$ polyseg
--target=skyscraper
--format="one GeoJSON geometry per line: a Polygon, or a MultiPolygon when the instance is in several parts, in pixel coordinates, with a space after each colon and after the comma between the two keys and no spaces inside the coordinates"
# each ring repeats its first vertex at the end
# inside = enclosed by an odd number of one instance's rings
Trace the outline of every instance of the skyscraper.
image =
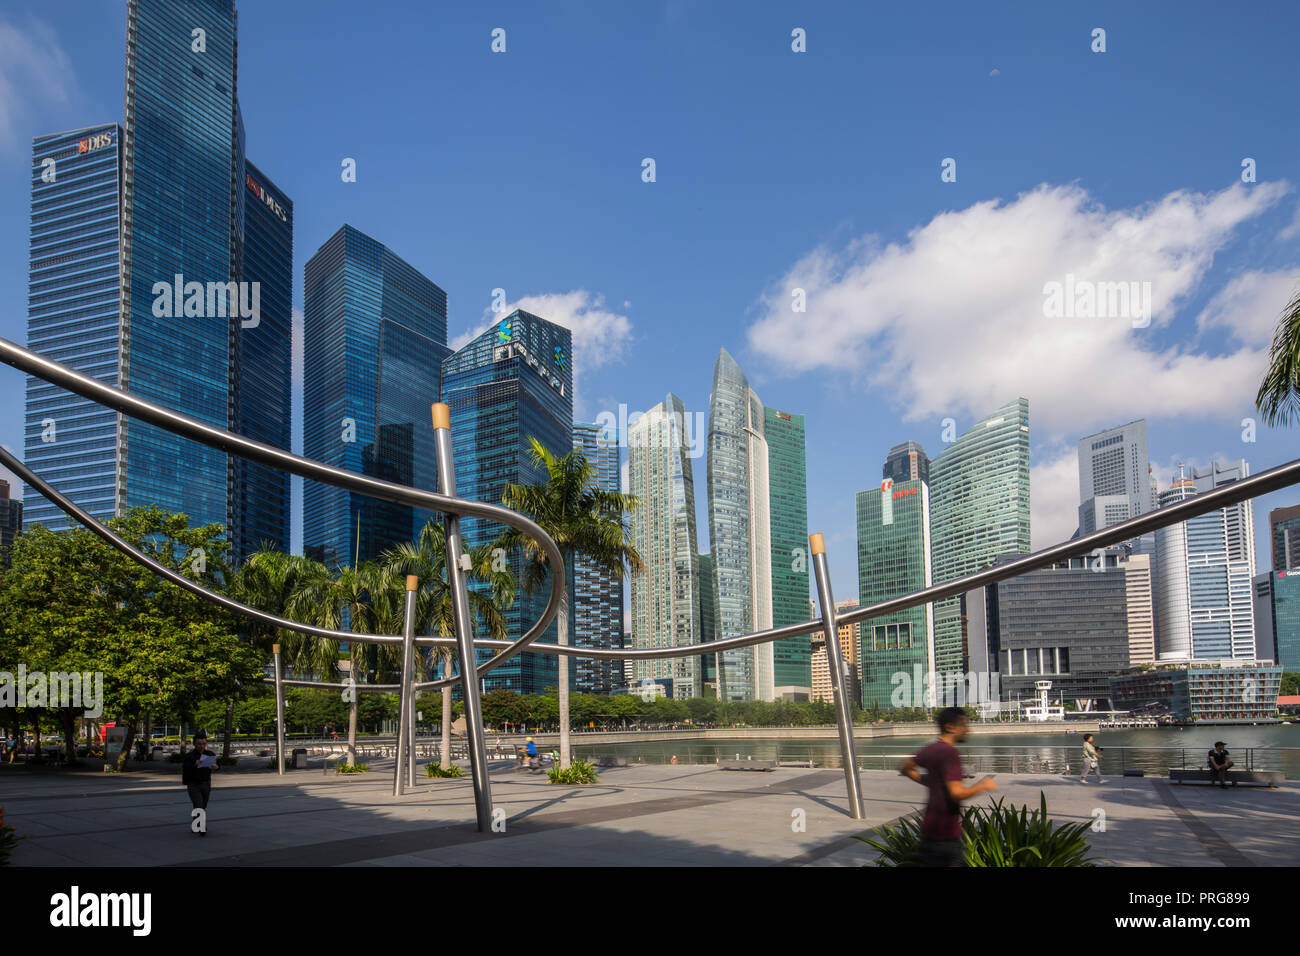
{"type": "MultiPolygon", "coordinates": [[[[885,477],[878,488],[857,493],[857,552],[860,602],[867,606],[927,588],[933,583],[931,545],[931,502],[928,484],[920,478],[900,481],[885,477]]],[[[894,690],[899,686],[893,675],[903,673],[914,686],[917,667],[922,675],[935,672],[934,617],[933,604],[926,605],[868,620],[860,625],[859,675],[863,707],[890,707],[894,690]]],[[[929,706],[931,701],[910,699],[900,706],[929,706]]]]}
{"type": "MultiPolygon", "coordinates": [[[[629,490],[641,503],[631,514],[632,539],[646,568],[631,579],[631,638],[635,648],[664,648],[688,645],[702,640],[702,601],[692,463],[684,431],[686,411],[682,399],[672,394],[630,424],[628,430],[629,490]]],[[[631,684],[671,678],[675,698],[702,697],[702,658],[696,657],[632,661],[631,684]]]]}
{"type": "MultiPolygon", "coordinates": [[[[765,436],[765,411],[742,370],[725,349],[721,349],[715,365],[710,407],[707,472],[711,554],[713,558],[717,614],[716,637],[722,639],[769,628],[772,622],[771,547],[768,446],[765,436]]],[[[773,699],[774,693],[774,658],[771,644],[721,652],[718,661],[719,700],[773,699]]]]}
{"type": "MultiPolygon", "coordinates": [[[[716,583],[711,553],[703,553],[698,556],[698,571],[701,641],[706,644],[716,639],[716,628],[717,606],[715,589],[716,583]]],[[[701,676],[704,696],[717,698],[717,654],[707,653],[700,656],[701,676]]]]}
{"type": "MultiPolygon", "coordinates": [[[[1019,397],[975,424],[931,462],[931,545],[933,584],[941,584],[991,565],[1000,554],[1030,551],[1029,401],[1019,397]]],[[[965,670],[965,636],[961,598],[951,598],[934,604],[934,658],[937,671],[947,674],[965,670]]]]}
{"type": "MultiPolygon", "coordinates": [[[[573,616],[573,645],[613,650],[622,646],[623,624],[623,580],[608,571],[597,567],[588,559],[578,556],[574,563],[574,585],[570,602],[573,616]]],[[[599,490],[615,493],[620,491],[620,461],[618,435],[607,435],[602,425],[577,423],[573,427],[573,446],[582,452],[595,469],[594,484],[599,490]]],[[[609,694],[624,683],[617,661],[576,658],[573,665],[574,679],[571,686],[579,693],[609,694]]]]}
{"type": "Polygon", "coordinates": [[[0,566],[8,564],[11,548],[16,537],[23,531],[23,502],[10,497],[10,486],[7,480],[0,479],[0,566]]]}
{"type": "Polygon", "coordinates": [[[1135,421],[1085,437],[1078,444],[1080,493],[1079,526],[1081,534],[1090,534],[1148,512],[1153,509],[1146,426],[1144,419],[1135,421]]]}
{"type": "Polygon", "coordinates": [[[1269,514],[1272,566],[1274,571],[1288,570],[1300,567],[1300,505],[1290,507],[1274,509],[1269,514]]]}
{"type": "MultiPolygon", "coordinates": [[[[838,625],[837,632],[841,656],[845,666],[845,688],[850,699],[856,701],[860,699],[858,649],[858,624],[838,625]]],[[[817,642],[812,652],[810,665],[812,686],[810,700],[834,703],[834,687],[827,646],[824,639],[817,642]]],[[[858,601],[847,600],[835,602],[836,612],[844,612],[858,607],[858,601]]]]}
{"type": "MultiPolygon", "coordinates": [[[[380,242],[345,224],[306,262],[304,289],[304,455],[342,469],[436,492],[437,474],[430,409],[441,393],[441,366],[450,351],[446,345],[447,298],[444,291],[380,242]]],[[[304,482],[303,545],[306,554],[334,568],[373,558],[396,543],[412,540],[432,513],[369,498],[317,482],[304,482]]]]}
{"type": "MultiPolygon", "coordinates": [[[[292,203],[245,158],[245,134],[236,86],[236,15],[233,0],[127,0],[125,121],[35,139],[29,346],[80,371],[208,423],[288,448],[292,203]]],[[[45,476],[101,520],[140,505],[188,514],[192,522],[226,524],[236,559],[264,540],[278,546],[288,542],[287,479],[45,385],[29,380],[25,457],[45,476]]],[[[64,528],[68,522],[48,503],[29,492],[33,520],[64,528]]]]}
{"type": "MultiPolygon", "coordinates": [[[[772,627],[807,621],[806,604],[810,593],[808,543],[807,488],[804,416],[764,407],[764,433],[767,441],[772,583],[771,587],[772,627]]],[[[802,635],[772,643],[773,675],[772,699],[808,700],[811,693],[811,635],[802,635]]]]}
{"type": "MultiPolygon", "coordinates": [[[[1156,531],[1156,617],[1159,660],[1255,658],[1255,643],[1252,583],[1255,573],[1252,502],[1247,500],[1156,531]]],[[[1160,497],[1161,508],[1247,477],[1250,469],[1244,460],[1194,470],[1189,477],[1181,467],[1179,477],[1160,497]]]]}
{"type": "Polygon", "coordinates": [[[928,484],[930,480],[929,473],[930,460],[919,442],[907,441],[891,447],[882,470],[882,479],[892,479],[896,484],[912,480],[921,480],[928,484]]]}
{"type": "MultiPolygon", "coordinates": [[[[532,436],[558,458],[571,451],[573,438],[571,331],[523,310],[515,310],[447,358],[442,365],[442,399],[450,406],[457,493],[460,497],[500,504],[506,484],[539,484],[547,479],[545,467],[532,462],[529,440],[532,436]]],[[[558,682],[558,670],[555,656],[524,652],[485,677],[487,690],[508,689],[523,693],[539,693],[558,682]]],[[[521,593],[504,614],[510,638],[517,638],[542,615],[550,591],[544,590],[531,594],[521,593]]],[[[469,546],[490,543],[502,532],[499,525],[472,518],[461,522],[465,540],[469,546]]],[[[517,554],[510,556],[515,580],[522,580],[522,558],[517,554]]],[[[555,643],[556,629],[553,623],[540,640],[555,643]]]]}

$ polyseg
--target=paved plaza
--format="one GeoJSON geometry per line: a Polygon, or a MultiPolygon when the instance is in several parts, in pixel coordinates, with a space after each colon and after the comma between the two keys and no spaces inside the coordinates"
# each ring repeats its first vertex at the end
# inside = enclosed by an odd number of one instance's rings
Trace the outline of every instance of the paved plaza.
{"type": "MultiPolygon", "coordinates": [[[[722,771],[710,766],[636,766],[603,770],[596,786],[557,786],[504,762],[492,765],[493,804],[505,812],[505,833],[476,833],[472,788],[469,779],[419,780],[413,793],[393,798],[391,761],[374,761],[369,775],[325,775],[319,766],[278,776],[268,772],[225,772],[215,777],[206,838],[189,833],[189,803],[176,773],[113,774],[14,768],[0,770],[0,801],[7,822],[23,836],[11,862],[19,866],[426,866],[582,866],[859,865],[873,860],[874,850],[853,837],[915,810],[925,796],[922,788],[891,771],[863,771],[866,821],[849,819],[842,771],[785,768],[767,773],[722,771]]],[[[1109,864],[1121,866],[1267,866],[1292,864],[1300,830],[1300,786],[1291,781],[1281,788],[1178,786],[1157,778],[1108,778],[1103,786],[1058,776],[1023,774],[996,778],[1009,802],[1037,807],[1040,790],[1046,794],[1050,815],[1057,821],[1104,820],[1105,829],[1089,835],[1095,854],[1109,864]]]]}

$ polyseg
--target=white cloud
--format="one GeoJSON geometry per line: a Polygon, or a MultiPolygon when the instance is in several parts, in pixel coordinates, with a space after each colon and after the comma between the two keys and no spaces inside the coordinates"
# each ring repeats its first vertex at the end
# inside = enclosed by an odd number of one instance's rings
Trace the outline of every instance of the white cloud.
{"type": "Polygon", "coordinates": [[[1078,527],[1079,480],[1077,448],[1059,446],[1054,450],[1037,455],[1037,463],[1031,462],[1030,477],[1030,514],[1031,548],[1037,550],[1069,539],[1078,527]]]}
{"type": "MultiPolygon", "coordinates": [[[[579,410],[579,377],[599,367],[621,360],[631,340],[632,324],[626,315],[606,309],[603,295],[579,289],[563,293],[553,293],[525,296],[506,305],[500,316],[517,309],[522,309],[570,330],[573,338],[573,363],[575,420],[583,420],[579,410]]],[[[448,344],[455,351],[495,324],[500,314],[485,310],[478,326],[453,338],[448,344]]]]}
{"type": "Polygon", "coordinates": [[[1280,240],[1288,240],[1300,235],[1300,204],[1297,204],[1294,216],[1291,222],[1279,232],[1277,238],[1280,240]]]}
{"type": "Polygon", "coordinates": [[[23,28],[6,21],[0,21],[0,149],[21,147],[30,140],[31,131],[23,128],[23,118],[32,107],[67,104],[76,94],[75,72],[70,59],[63,50],[53,29],[42,21],[30,17],[23,28]]]}
{"type": "MultiPolygon", "coordinates": [[[[1210,195],[1180,191],[1135,208],[1107,211],[1078,186],[1041,186],[1008,202],[991,200],[940,214],[895,244],[867,235],[838,250],[823,246],[805,256],[762,298],[760,318],[749,328],[749,345],[791,373],[820,369],[838,370],[889,392],[909,419],[983,414],[1017,395],[1029,396],[1036,439],[1065,440],[1132,414],[1138,388],[1143,416],[1195,416],[1219,412],[1226,405],[1250,406],[1267,359],[1256,321],[1237,322],[1224,310],[1206,320],[1242,329],[1242,347],[1216,355],[1182,344],[1160,348],[1153,343],[1159,330],[1169,325],[1239,226],[1270,208],[1290,189],[1286,183],[1264,183],[1248,189],[1239,184],[1210,195]],[[1055,319],[1044,317],[1044,284],[1071,277],[1092,282],[1150,282],[1151,327],[1138,328],[1128,319],[1055,319]],[[806,290],[807,313],[792,311],[792,289],[806,290]]],[[[1242,282],[1234,301],[1259,303],[1246,293],[1272,294],[1275,285],[1242,282]]]]}
{"type": "Polygon", "coordinates": [[[1247,345],[1267,348],[1271,343],[1279,320],[1285,306],[1300,290],[1300,278],[1295,267],[1271,272],[1249,271],[1235,277],[1217,293],[1197,317],[1197,327],[1204,332],[1219,327],[1229,329],[1238,341],[1247,345]]]}

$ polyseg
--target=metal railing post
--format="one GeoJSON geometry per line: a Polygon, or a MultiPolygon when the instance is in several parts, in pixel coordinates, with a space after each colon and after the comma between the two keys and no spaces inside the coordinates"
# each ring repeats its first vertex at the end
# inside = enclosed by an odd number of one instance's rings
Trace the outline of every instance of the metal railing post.
{"type": "Polygon", "coordinates": [[[823,534],[811,534],[809,539],[828,657],[828,669],[831,676],[850,815],[855,821],[865,817],[862,800],[859,771],[856,756],[850,705],[844,675],[844,661],[840,651],[834,603],[828,569],[823,534]]]}
{"type": "MultiPolygon", "coordinates": [[[[476,807],[477,828],[481,832],[491,832],[493,810],[484,741],[479,682],[476,671],[477,660],[474,646],[473,621],[469,609],[466,574],[467,569],[461,561],[468,557],[463,553],[459,515],[445,515],[446,565],[449,585],[453,600],[453,609],[465,709],[466,733],[476,807]]],[[[436,446],[439,492],[449,497],[455,496],[455,478],[450,427],[450,408],[444,402],[432,405],[432,415],[436,446]]]]}
{"type": "Polygon", "coordinates": [[[407,575],[405,579],[405,595],[403,629],[402,662],[400,675],[399,720],[396,737],[393,797],[404,795],[405,790],[405,771],[413,743],[411,722],[412,712],[414,653],[414,638],[416,601],[419,579],[416,575],[407,575]]]}
{"type": "Polygon", "coordinates": [[[284,696],[282,679],[280,651],[282,646],[277,642],[273,646],[276,707],[276,735],[277,775],[283,776],[284,772],[284,696]]]}

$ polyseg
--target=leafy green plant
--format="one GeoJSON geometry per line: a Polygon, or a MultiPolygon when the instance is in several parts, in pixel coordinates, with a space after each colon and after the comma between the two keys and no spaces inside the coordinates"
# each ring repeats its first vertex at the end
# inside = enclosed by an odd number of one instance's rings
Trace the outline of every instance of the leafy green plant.
{"type": "Polygon", "coordinates": [[[230,757],[223,755],[219,755],[217,758],[217,764],[220,766],[237,766],[239,758],[234,757],[230,757]]]}
{"type": "Polygon", "coordinates": [[[358,762],[357,764],[339,764],[336,772],[346,774],[365,773],[369,772],[368,764],[358,762]]]}
{"type": "Polygon", "coordinates": [[[13,828],[6,825],[4,821],[4,808],[0,806],[0,866],[7,865],[11,854],[17,843],[18,839],[13,828]]]}
{"type": "Polygon", "coordinates": [[[448,768],[443,768],[438,764],[432,762],[426,765],[426,777],[431,778],[458,778],[464,776],[460,767],[454,764],[448,768]]]}
{"type": "Polygon", "coordinates": [[[574,759],[566,770],[554,765],[547,772],[549,782],[570,785],[577,785],[592,784],[598,782],[598,775],[595,765],[581,759],[574,759]]]}
{"type": "MultiPolygon", "coordinates": [[[[997,798],[990,807],[968,806],[962,812],[963,846],[966,864],[972,867],[1090,867],[1098,865],[1090,855],[1086,834],[1091,826],[1091,822],[1056,824],[1048,816],[1045,794],[1040,791],[1040,807],[1030,813],[1028,806],[1007,806],[1004,798],[997,798]]],[[[882,826],[875,831],[879,840],[857,837],[881,853],[876,862],[879,866],[915,866],[921,837],[919,816],[910,816],[895,826],[882,826]]]]}

